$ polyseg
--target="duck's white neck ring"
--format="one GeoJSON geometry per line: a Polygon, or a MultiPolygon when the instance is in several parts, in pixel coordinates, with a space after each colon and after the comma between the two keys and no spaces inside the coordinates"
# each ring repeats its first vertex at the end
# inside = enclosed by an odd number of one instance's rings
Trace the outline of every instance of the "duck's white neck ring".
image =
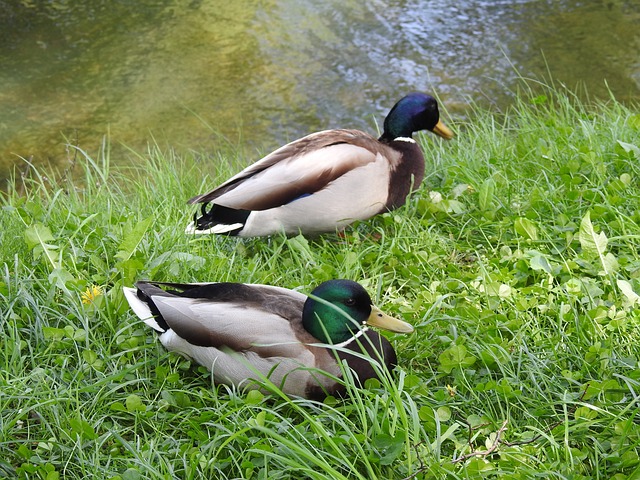
{"type": "Polygon", "coordinates": [[[410,143],[414,143],[415,145],[416,141],[415,140],[409,137],[397,137],[393,140],[396,141],[400,141],[410,143]]]}
{"type": "Polygon", "coordinates": [[[363,327],[365,328],[360,329],[354,336],[347,340],[343,342],[336,344],[332,345],[335,347],[343,348],[347,346],[352,342],[359,338],[360,336],[364,335],[365,332],[369,330],[369,328],[367,327],[363,327]]]}

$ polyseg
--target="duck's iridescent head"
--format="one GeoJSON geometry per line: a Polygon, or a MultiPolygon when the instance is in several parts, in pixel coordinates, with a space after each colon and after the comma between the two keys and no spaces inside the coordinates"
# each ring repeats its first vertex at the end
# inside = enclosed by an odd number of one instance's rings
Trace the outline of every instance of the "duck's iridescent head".
{"type": "Polygon", "coordinates": [[[453,132],[440,121],[438,105],[437,101],[431,96],[417,92],[409,94],[398,101],[390,111],[384,122],[384,132],[380,140],[392,141],[399,137],[410,138],[415,131],[428,130],[445,139],[450,139],[454,136],[453,132]]]}
{"type": "Polygon", "coordinates": [[[305,303],[302,316],[304,328],[322,343],[333,344],[344,342],[351,338],[366,325],[377,327],[400,333],[410,333],[414,330],[410,324],[386,315],[373,305],[370,296],[361,285],[350,280],[331,280],[323,283],[314,290],[305,303]]]}

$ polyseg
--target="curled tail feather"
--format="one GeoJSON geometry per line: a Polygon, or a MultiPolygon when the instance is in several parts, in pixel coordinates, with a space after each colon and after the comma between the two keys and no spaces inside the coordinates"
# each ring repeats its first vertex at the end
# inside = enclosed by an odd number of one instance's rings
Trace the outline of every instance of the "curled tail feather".
{"type": "Polygon", "coordinates": [[[123,290],[125,297],[134,313],[150,327],[160,333],[164,333],[165,331],[157,322],[148,305],[139,298],[138,297],[136,288],[123,287],[123,290]]]}

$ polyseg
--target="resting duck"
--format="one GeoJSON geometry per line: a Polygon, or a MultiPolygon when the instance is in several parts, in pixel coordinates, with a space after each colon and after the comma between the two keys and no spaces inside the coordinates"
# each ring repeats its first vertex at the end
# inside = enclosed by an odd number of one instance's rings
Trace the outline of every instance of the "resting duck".
{"type": "Polygon", "coordinates": [[[191,198],[189,204],[202,203],[201,216],[194,215],[194,221],[186,229],[186,233],[207,233],[233,235],[244,237],[266,236],[281,232],[288,235],[315,234],[340,230],[356,220],[363,220],[403,205],[412,188],[417,188],[423,180],[425,167],[423,154],[412,137],[413,132],[428,130],[446,139],[453,138],[453,133],[439,119],[438,104],[433,97],[420,93],[411,93],[403,98],[391,109],[384,122],[384,132],[379,139],[361,131],[340,129],[317,132],[283,146],[245,169],[210,192],[191,198]]]}
{"type": "Polygon", "coordinates": [[[409,323],[388,316],[372,305],[370,296],[362,286],[350,280],[330,280],[319,285],[309,297],[296,291],[267,285],[232,283],[178,284],[174,283],[138,282],[135,288],[124,288],[124,293],[135,314],[159,334],[160,341],[167,349],[184,355],[212,371],[215,382],[249,388],[260,388],[250,380],[267,378],[287,394],[317,400],[344,392],[344,386],[333,377],[342,377],[337,358],[346,361],[361,385],[368,378],[378,377],[370,361],[349,353],[363,354],[383,364],[390,370],[395,366],[397,359],[394,349],[386,338],[369,329],[368,325],[402,333],[410,333],[414,329],[409,323]]]}

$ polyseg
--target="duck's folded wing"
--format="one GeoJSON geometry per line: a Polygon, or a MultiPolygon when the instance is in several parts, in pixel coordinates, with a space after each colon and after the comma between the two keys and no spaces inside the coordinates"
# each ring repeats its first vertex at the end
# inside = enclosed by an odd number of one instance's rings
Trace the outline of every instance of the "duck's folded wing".
{"type": "Polygon", "coordinates": [[[228,302],[214,302],[191,298],[158,296],[152,299],[163,319],[176,334],[190,344],[199,347],[210,347],[241,352],[251,351],[263,357],[280,356],[295,356],[304,348],[303,343],[308,340],[298,318],[301,314],[301,303],[293,321],[277,312],[278,308],[265,305],[258,308],[251,305],[228,302]]]}
{"type": "Polygon", "coordinates": [[[209,193],[192,198],[188,203],[200,203],[213,201],[217,204],[236,209],[253,210],[264,210],[277,207],[291,202],[298,198],[315,193],[335,181],[346,173],[367,165],[375,161],[380,148],[375,138],[356,130],[331,130],[310,135],[284,146],[250,166],[209,193]]]}

